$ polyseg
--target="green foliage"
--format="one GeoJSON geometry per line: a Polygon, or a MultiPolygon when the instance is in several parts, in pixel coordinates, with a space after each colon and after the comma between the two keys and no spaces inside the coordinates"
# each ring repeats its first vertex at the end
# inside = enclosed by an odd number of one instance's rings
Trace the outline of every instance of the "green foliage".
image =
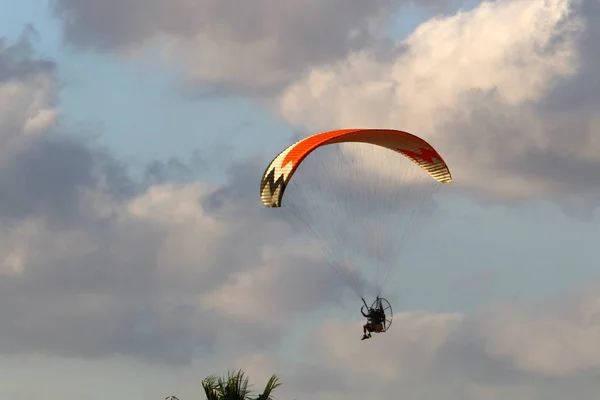
{"type": "Polygon", "coordinates": [[[264,389],[257,397],[251,397],[249,379],[242,370],[234,372],[228,372],[227,378],[219,377],[213,375],[209,376],[202,381],[202,385],[204,389],[207,400],[273,400],[271,394],[273,390],[280,386],[279,378],[275,375],[271,376],[264,389]]]}

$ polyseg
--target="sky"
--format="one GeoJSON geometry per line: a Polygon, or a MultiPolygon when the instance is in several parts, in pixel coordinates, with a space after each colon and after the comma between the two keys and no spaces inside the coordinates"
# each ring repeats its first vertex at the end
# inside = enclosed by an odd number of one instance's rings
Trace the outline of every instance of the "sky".
{"type": "MultiPolygon", "coordinates": [[[[28,400],[163,399],[172,394],[183,400],[202,397],[201,378],[242,367],[258,391],[273,373],[282,379],[276,398],[325,400],[375,398],[473,400],[594,400],[600,396],[600,280],[597,258],[600,193],[600,33],[598,0],[497,0],[492,2],[433,0],[300,0],[239,2],[230,0],[47,0],[0,1],[0,377],[0,397],[28,400]],[[449,165],[454,182],[439,188],[393,262],[394,274],[384,293],[395,309],[392,328],[362,342],[361,301],[336,273],[309,234],[294,230],[281,214],[260,204],[259,183],[264,169],[277,153],[301,136],[350,126],[407,130],[432,143],[449,165]]],[[[330,191],[358,210],[387,199],[383,190],[365,202],[361,195],[386,178],[379,159],[359,152],[358,168],[371,179],[345,186],[325,167],[307,178],[334,178],[330,191]]],[[[343,227],[350,231],[363,214],[357,210],[343,227]]],[[[366,279],[373,278],[374,266],[364,262],[360,269],[366,279]]],[[[334,211],[321,214],[319,222],[332,223],[334,211]]],[[[411,212],[414,202],[398,206],[398,214],[411,212]]],[[[362,251],[345,242],[335,251],[362,251]]]]}

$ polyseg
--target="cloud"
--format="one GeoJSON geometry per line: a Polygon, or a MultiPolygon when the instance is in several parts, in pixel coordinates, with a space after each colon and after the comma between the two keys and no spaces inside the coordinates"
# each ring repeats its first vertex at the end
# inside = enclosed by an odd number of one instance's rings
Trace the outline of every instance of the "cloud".
{"type": "Polygon", "coordinates": [[[302,331],[285,354],[266,352],[248,347],[241,349],[229,342],[218,355],[208,356],[184,367],[176,368],[115,357],[103,361],[49,358],[34,356],[13,358],[9,366],[0,365],[12,378],[17,370],[27,370],[34,377],[50,374],[55,380],[56,394],[90,393],[103,383],[97,376],[108,377],[118,389],[116,396],[131,392],[157,396],[157,391],[164,396],[175,394],[181,399],[192,398],[200,392],[199,378],[212,373],[225,374],[229,368],[244,368],[257,392],[275,372],[284,384],[275,392],[278,398],[309,398],[319,400],[377,398],[441,398],[449,400],[500,400],[508,397],[521,400],[574,398],[588,400],[596,398],[600,392],[597,376],[600,360],[597,355],[599,286],[591,286],[566,295],[547,300],[540,304],[499,304],[480,309],[473,313],[397,312],[391,330],[360,342],[361,328],[359,321],[351,322],[333,317],[306,332],[302,331]],[[68,382],[83,372],[81,388],[68,382]],[[56,369],[58,359],[63,367],[56,369]]]}
{"type": "Polygon", "coordinates": [[[284,228],[278,221],[263,220],[256,216],[229,217],[228,212],[237,214],[236,204],[226,204],[211,214],[200,203],[216,191],[201,184],[165,184],[152,186],[140,193],[122,200],[94,192],[76,196],[77,200],[92,206],[67,224],[49,224],[48,220],[59,216],[46,211],[21,219],[1,231],[3,245],[0,249],[3,306],[0,310],[4,323],[1,329],[0,351],[5,353],[38,352],[70,356],[97,357],[121,354],[145,360],[185,364],[199,354],[210,353],[221,340],[239,341],[241,346],[269,346],[279,339],[295,316],[309,313],[327,302],[336,302],[342,288],[323,264],[277,240],[284,228]]]}
{"type": "Polygon", "coordinates": [[[286,362],[276,358],[257,354],[240,357],[237,364],[246,368],[251,375],[263,380],[269,372],[278,371],[285,383],[278,394],[283,397],[308,397],[316,399],[358,399],[370,396],[377,398],[398,398],[490,399],[513,398],[527,400],[542,398],[561,399],[569,397],[591,399],[598,395],[600,388],[595,378],[600,364],[598,336],[598,287],[592,287],[578,293],[573,293],[536,307],[519,304],[493,305],[469,314],[449,314],[429,312],[405,312],[396,314],[392,328],[384,334],[376,335],[369,341],[360,342],[360,324],[333,320],[326,322],[306,337],[300,362],[286,362]]]}
{"type": "Polygon", "coordinates": [[[441,153],[449,164],[454,177],[453,186],[502,201],[552,197],[566,204],[590,207],[597,203],[598,171],[600,160],[597,155],[599,110],[598,79],[591,71],[598,71],[598,58],[593,50],[598,37],[594,16],[599,14],[597,2],[502,0],[482,3],[471,11],[429,20],[420,25],[407,39],[398,44],[397,54],[390,62],[382,62],[367,51],[353,53],[346,60],[313,70],[308,78],[290,86],[277,102],[277,107],[287,120],[312,131],[358,126],[403,128],[430,141],[441,153]]]}
{"type": "MultiPolygon", "coordinates": [[[[399,0],[348,1],[344,0],[289,0],[277,2],[266,0],[243,3],[237,1],[209,0],[194,2],[179,0],[170,2],[129,0],[103,2],[101,6],[93,0],[55,0],[51,2],[54,13],[62,20],[64,40],[79,49],[97,49],[131,55],[147,45],[157,45],[166,57],[174,59],[173,65],[181,67],[187,84],[197,83],[219,91],[225,91],[270,93],[307,72],[311,67],[344,57],[350,52],[370,46],[381,38],[398,9],[408,2],[399,0]]],[[[429,5],[441,3],[429,0],[422,2],[429,5]]]]}
{"type": "Polygon", "coordinates": [[[0,354],[38,353],[57,356],[100,358],[119,354],[141,360],[184,365],[201,354],[210,354],[222,341],[239,342],[239,347],[265,348],[280,340],[294,316],[308,314],[327,302],[336,302],[341,287],[309,247],[305,252],[286,243],[288,228],[259,205],[257,190],[261,169],[254,159],[230,166],[229,181],[217,186],[187,180],[177,182],[170,179],[194,168],[173,160],[165,166],[152,162],[142,183],[129,176],[127,165],[93,144],[82,140],[58,119],[47,119],[33,135],[27,122],[46,111],[57,114],[56,87],[52,64],[35,54],[29,38],[25,37],[18,43],[6,46],[0,56],[0,66],[5,66],[0,89],[0,138],[5,144],[0,152],[0,245],[0,320],[0,354]],[[239,312],[255,312],[256,318],[239,319],[239,312]]]}
{"type": "Polygon", "coordinates": [[[0,41],[0,139],[3,143],[0,147],[0,157],[3,157],[6,153],[19,144],[23,137],[39,134],[52,126],[58,117],[58,113],[55,106],[56,102],[53,90],[54,78],[54,62],[36,57],[32,45],[36,32],[30,28],[24,30],[21,36],[14,44],[4,39],[0,41]]]}

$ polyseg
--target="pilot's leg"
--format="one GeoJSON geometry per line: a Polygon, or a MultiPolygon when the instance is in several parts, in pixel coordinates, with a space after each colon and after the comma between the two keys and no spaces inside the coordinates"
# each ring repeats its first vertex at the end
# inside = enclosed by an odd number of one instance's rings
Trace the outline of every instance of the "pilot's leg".
{"type": "Polygon", "coordinates": [[[369,338],[370,336],[370,334],[367,334],[367,325],[365,325],[367,324],[363,325],[363,336],[361,340],[364,340],[369,338]]]}

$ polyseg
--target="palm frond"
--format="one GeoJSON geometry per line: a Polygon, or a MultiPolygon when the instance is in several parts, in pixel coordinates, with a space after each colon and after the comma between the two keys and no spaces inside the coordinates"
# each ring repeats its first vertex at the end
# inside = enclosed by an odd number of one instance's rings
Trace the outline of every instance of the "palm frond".
{"type": "MultiPolygon", "coordinates": [[[[233,372],[228,372],[227,377],[218,377],[211,375],[204,379],[202,383],[206,396],[207,400],[252,400],[250,396],[250,389],[249,378],[245,374],[241,369],[233,372]]],[[[277,376],[273,375],[269,380],[263,392],[254,400],[274,400],[271,396],[272,391],[281,385],[277,376]]]]}
{"type": "Polygon", "coordinates": [[[220,394],[217,388],[218,384],[218,378],[214,375],[210,375],[202,381],[202,384],[207,400],[220,400],[220,394]]]}
{"type": "Polygon", "coordinates": [[[272,375],[263,391],[256,399],[257,400],[272,400],[271,394],[277,387],[281,386],[279,379],[276,375],[272,375]]]}

